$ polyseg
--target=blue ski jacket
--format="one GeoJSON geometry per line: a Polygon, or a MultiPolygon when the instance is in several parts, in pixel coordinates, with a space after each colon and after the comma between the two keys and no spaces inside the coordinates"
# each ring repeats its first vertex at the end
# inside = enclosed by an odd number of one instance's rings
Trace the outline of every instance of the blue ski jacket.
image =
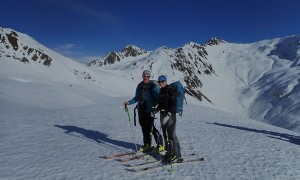
{"type": "Polygon", "coordinates": [[[135,103],[138,102],[138,111],[142,111],[151,112],[152,107],[154,107],[158,104],[159,96],[159,89],[157,85],[152,81],[146,84],[142,81],[142,82],[138,84],[137,89],[136,87],[135,97],[130,100],[129,103],[130,105],[135,103]]]}

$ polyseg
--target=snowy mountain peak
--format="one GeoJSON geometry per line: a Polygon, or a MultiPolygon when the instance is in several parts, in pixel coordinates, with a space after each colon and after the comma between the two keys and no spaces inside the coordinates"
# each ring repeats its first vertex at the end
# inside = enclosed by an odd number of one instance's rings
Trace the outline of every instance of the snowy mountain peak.
{"type": "Polygon", "coordinates": [[[208,41],[204,43],[204,45],[209,46],[217,45],[222,44],[227,42],[219,38],[215,37],[210,39],[208,41]]]}
{"type": "Polygon", "coordinates": [[[135,57],[139,55],[146,54],[147,52],[147,51],[140,48],[134,45],[128,45],[123,49],[122,49],[121,53],[123,53],[125,57],[135,57]]]}
{"type": "Polygon", "coordinates": [[[8,45],[6,47],[8,50],[11,46],[14,50],[18,50],[18,37],[19,37],[17,33],[14,31],[10,29],[4,29],[2,28],[0,29],[1,33],[0,35],[1,43],[8,45]],[[6,41],[6,37],[8,41],[7,43],[6,41]]]}
{"type": "Polygon", "coordinates": [[[87,65],[94,67],[99,67],[109,65],[113,65],[126,62],[126,59],[138,59],[150,54],[150,52],[140,48],[134,45],[127,45],[127,46],[120,51],[121,52],[115,52],[117,51],[110,52],[105,56],[102,58],[94,60],[87,65]]]}
{"type": "Polygon", "coordinates": [[[0,28],[0,57],[6,57],[13,60],[17,60],[24,63],[37,62],[47,66],[50,66],[52,62],[53,61],[51,57],[44,52],[45,47],[41,45],[32,38],[24,34],[20,33],[8,28],[0,28]]]}
{"type": "Polygon", "coordinates": [[[191,48],[195,48],[200,49],[202,46],[200,44],[193,42],[189,42],[180,47],[178,48],[186,49],[191,48]]]}
{"type": "MultiPolygon", "coordinates": [[[[211,63],[208,61],[206,56],[208,55],[204,47],[194,42],[190,42],[180,47],[175,49],[164,46],[160,47],[156,49],[152,52],[145,52],[140,55],[134,56],[125,56],[126,53],[131,52],[136,52],[136,48],[129,46],[124,50],[120,52],[112,52],[103,58],[98,60],[95,60],[90,63],[91,66],[98,67],[109,70],[119,70],[138,71],[139,77],[143,69],[150,69],[155,75],[162,74],[168,74],[169,81],[181,80],[186,88],[186,92],[197,100],[201,101],[205,99],[209,102],[211,102],[208,97],[201,93],[200,89],[203,85],[200,79],[200,76],[205,75],[213,75],[215,72],[213,68],[211,63]]],[[[130,77],[132,79],[138,78],[131,74],[130,77]]]]}

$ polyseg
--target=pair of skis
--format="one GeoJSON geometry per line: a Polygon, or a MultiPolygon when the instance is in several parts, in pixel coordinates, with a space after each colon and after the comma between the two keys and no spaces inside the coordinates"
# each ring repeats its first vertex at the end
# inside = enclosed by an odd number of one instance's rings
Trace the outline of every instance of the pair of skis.
{"type": "Polygon", "coordinates": [[[204,160],[204,158],[202,158],[196,157],[196,154],[190,154],[185,156],[185,158],[189,158],[186,160],[184,160],[180,162],[168,163],[164,162],[160,160],[153,162],[148,162],[136,165],[127,165],[130,167],[126,170],[133,172],[145,172],[145,171],[161,169],[165,168],[170,167],[170,170],[168,171],[172,171],[173,166],[174,166],[187,163],[203,162],[204,160]]]}
{"type": "MultiPolygon", "coordinates": [[[[200,158],[195,156],[197,155],[193,153],[185,156],[183,157],[188,158],[188,159],[181,162],[169,164],[161,161],[161,160],[148,161],[144,163],[133,165],[127,164],[128,167],[127,170],[133,172],[144,172],[150,170],[159,169],[169,167],[173,168],[173,165],[176,165],[188,163],[203,162],[205,158],[200,158]]],[[[124,162],[128,162],[134,160],[139,159],[152,154],[149,154],[141,152],[127,152],[129,153],[124,153],[106,156],[103,158],[110,159],[116,159],[119,161],[124,162]],[[129,156],[131,156],[127,158],[123,158],[121,157],[126,157],[129,156]]]]}
{"type": "MultiPolygon", "coordinates": [[[[115,159],[122,162],[128,162],[134,160],[141,159],[141,158],[145,159],[145,157],[149,156],[153,156],[154,158],[158,156],[159,154],[152,153],[150,152],[146,153],[148,152],[141,152],[137,151],[139,152],[131,152],[123,153],[112,155],[104,156],[100,158],[111,159],[115,159]]],[[[151,159],[150,157],[149,160],[151,159]]],[[[148,160],[147,162],[149,162],[148,160]]]]}
{"type": "Polygon", "coordinates": [[[119,154],[109,155],[101,157],[101,158],[110,159],[114,159],[124,157],[124,156],[137,155],[141,154],[142,156],[143,153],[138,151],[134,151],[132,152],[121,153],[119,154]]]}

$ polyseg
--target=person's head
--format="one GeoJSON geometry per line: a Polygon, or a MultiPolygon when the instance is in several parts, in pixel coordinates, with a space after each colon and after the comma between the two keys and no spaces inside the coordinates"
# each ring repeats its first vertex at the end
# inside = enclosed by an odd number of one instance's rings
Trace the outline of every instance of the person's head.
{"type": "Polygon", "coordinates": [[[158,77],[158,82],[160,87],[163,88],[165,87],[167,83],[167,79],[166,76],[162,75],[158,77]]]}
{"type": "Polygon", "coordinates": [[[145,83],[148,83],[150,80],[151,72],[148,70],[144,70],[142,75],[143,79],[144,84],[145,83]]]}

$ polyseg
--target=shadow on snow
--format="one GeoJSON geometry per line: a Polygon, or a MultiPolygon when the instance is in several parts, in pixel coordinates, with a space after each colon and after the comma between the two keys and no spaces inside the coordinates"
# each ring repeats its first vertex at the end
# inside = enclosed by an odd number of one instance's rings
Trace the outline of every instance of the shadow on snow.
{"type": "Polygon", "coordinates": [[[249,128],[237,126],[224,124],[220,123],[212,123],[206,122],[207,124],[211,124],[225,127],[230,128],[232,128],[240,130],[248,131],[253,132],[260,133],[268,135],[268,137],[289,142],[293,144],[300,145],[300,137],[298,136],[292,135],[281,133],[275,132],[264,130],[260,130],[249,128]]]}
{"type": "Polygon", "coordinates": [[[90,130],[82,128],[75,126],[68,125],[64,126],[58,125],[53,125],[56,127],[66,130],[64,133],[74,136],[86,139],[86,140],[95,142],[103,145],[108,147],[109,148],[117,149],[119,148],[115,146],[117,146],[129,149],[135,150],[135,144],[133,143],[116,140],[108,138],[108,135],[104,133],[98,131],[90,130]]]}

